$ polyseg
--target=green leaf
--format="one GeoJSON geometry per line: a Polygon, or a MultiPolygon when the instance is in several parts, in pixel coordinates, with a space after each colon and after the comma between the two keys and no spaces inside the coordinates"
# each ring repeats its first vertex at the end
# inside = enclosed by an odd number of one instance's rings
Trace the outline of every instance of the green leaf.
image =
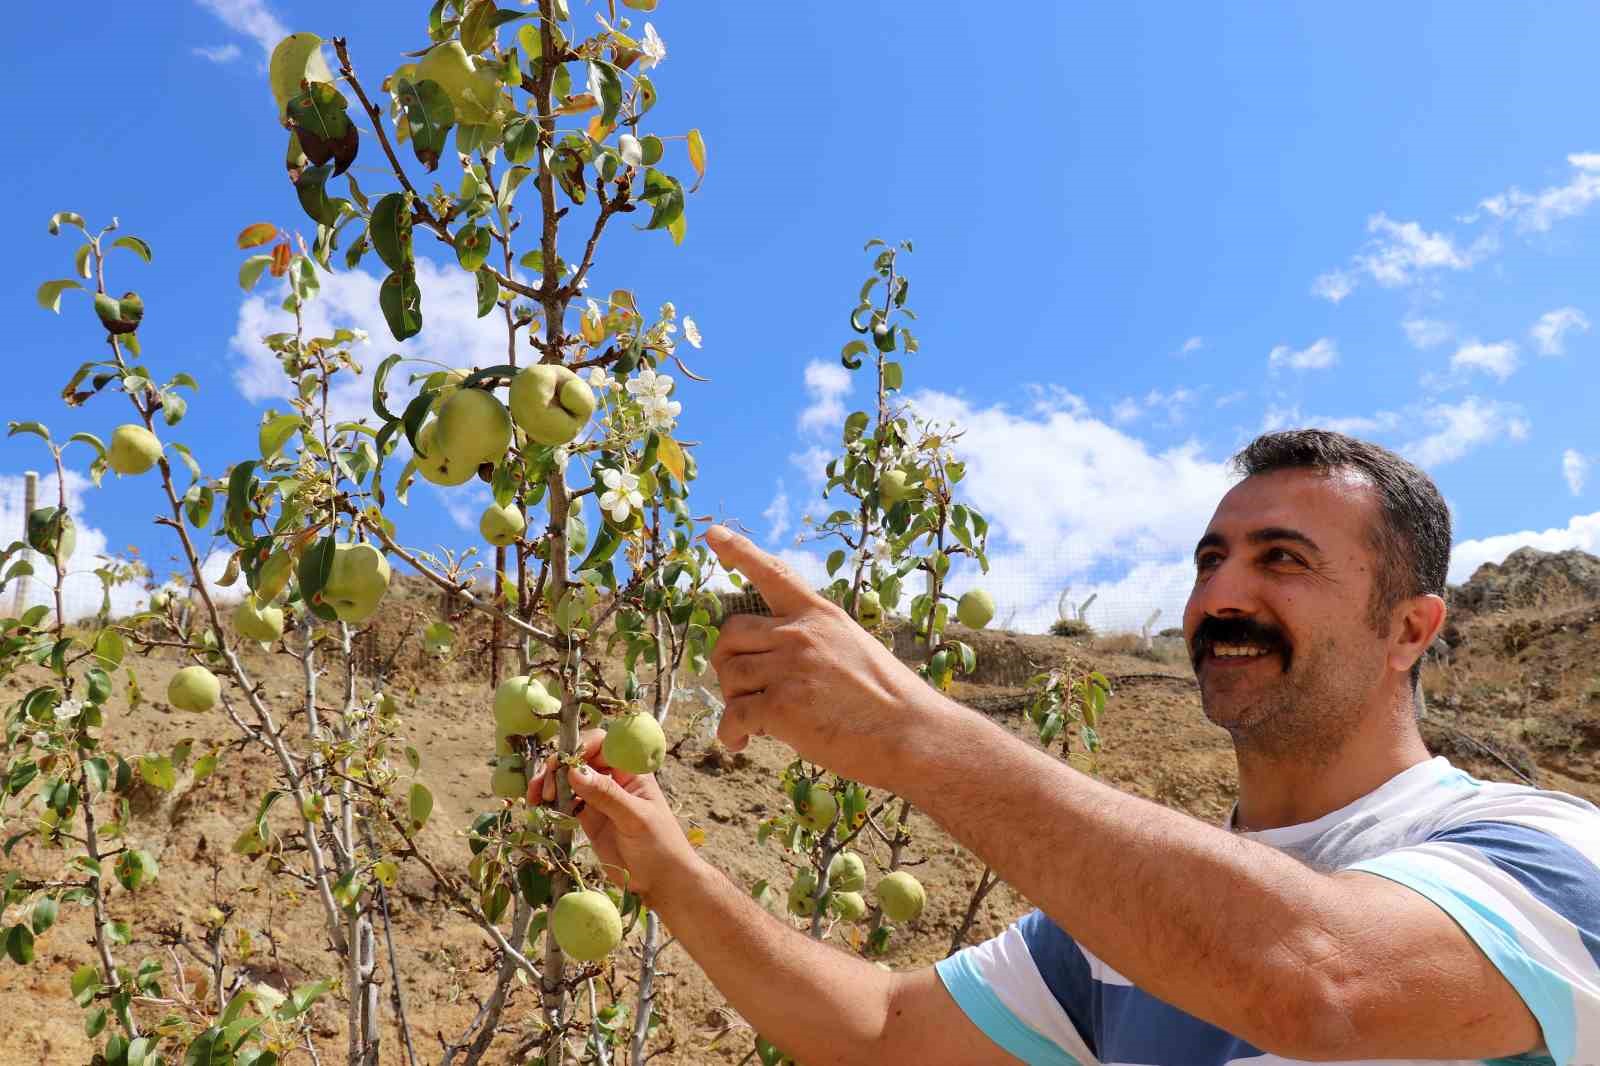
{"type": "Polygon", "coordinates": [[[41,935],[54,925],[60,908],[55,898],[45,897],[35,902],[30,917],[31,930],[35,936],[41,935]]]}
{"type": "Polygon", "coordinates": [[[422,782],[414,782],[409,789],[408,804],[412,833],[420,831],[426,824],[433,810],[434,800],[430,791],[422,782]]]}
{"type": "Polygon", "coordinates": [[[537,122],[525,117],[517,117],[506,125],[504,135],[504,145],[507,160],[514,164],[525,164],[531,161],[537,148],[539,129],[537,122]]]}
{"type": "Polygon", "coordinates": [[[894,362],[885,362],[883,370],[885,388],[893,390],[901,389],[903,384],[903,369],[900,363],[894,362]]]}
{"type": "Polygon", "coordinates": [[[323,537],[310,549],[303,554],[297,567],[297,578],[303,599],[317,616],[326,620],[335,620],[337,616],[332,608],[319,602],[318,595],[326,583],[332,566],[335,548],[335,543],[331,537],[323,537]]]}
{"type": "Polygon", "coordinates": [[[382,312],[394,338],[398,341],[403,341],[417,334],[422,329],[421,298],[414,268],[407,266],[388,275],[381,285],[379,295],[382,312]]]}
{"type": "Polygon", "coordinates": [[[369,230],[373,245],[381,260],[392,270],[402,270],[413,261],[412,229],[413,223],[409,194],[391,193],[379,199],[373,208],[369,230]]]}
{"type": "Polygon", "coordinates": [[[453,244],[460,266],[471,273],[476,271],[485,263],[491,242],[490,231],[486,228],[469,223],[461,227],[454,236],[453,244]]]}
{"type": "Polygon", "coordinates": [[[125,235],[116,239],[113,243],[113,247],[124,247],[132,251],[147,263],[151,262],[152,254],[149,244],[142,239],[131,235],[125,235]]]}
{"type": "Polygon", "coordinates": [[[74,225],[81,229],[85,229],[85,222],[81,215],[74,212],[65,211],[55,213],[50,217],[47,228],[50,235],[59,235],[60,228],[63,223],[74,225]]]}
{"type": "Polygon", "coordinates": [[[30,433],[40,436],[48,443],[51,439],[49,432],[41,423],[31,421],[27,422],[10,422],[7,436],[14,436],[20,433],[30,433]]]}
{"type": "Polygon", "coordinates": [[[209,522],[214,507],[215,497],[214,491],[210,486],[195,482],[186,492],[182,501],[186,518],[195,529],[203,529],[209,522]]]}
{"type": "Polygon", "coordinates": [[[312,219],[323,225],[333,226],[337,223],[342,213],[348,206],[348,201],[341,198],[329,198],[326,191],[326,183],[333,174],[333,169],[329,164],[310,167],[302,172],[295,184],[297,195],[301,206],[312,219]]]}
{"type": "Polygon", "coordinates": [[[258,443],[263,461],[270,460],[282,449],[295,432],[304,425],[304,421],[300,416],[292,414],[274,414],[270,411],[263,418],[258,434],[258,443]]]}
{"type": "Polygon", "coordinates": [[[607,63],[592,60],[589,65],[588,89],[601,103],[602,110],[600,118],[602,125],[609,127],[615,125],[622,101],[623,91],[620,75],[615,67],[607,63]]]}
{"type": "Polygon", "coordinates": [[[828,556],[826,564],[827,573],[831,577],[843,564],[846,554],[842,548],[834,551],[828,556]]]}
{"type": "Polygon", "coordinates": [[[406,115],[414,152],[419,161],[430,172],[436,169],[450,128],[455,122],[454,108],[443,88],[431,80],[415,82],[402,78],[395,83],[395,91],[406,115]]]}
{"type": "Polygon", "coordinates": [[[651,218],[644,228],[650,230],[665,228],[671,225],[682,215],[684,206],[684,193],[681,185],[676,179],[653,168],[647,168],[645,178],[645,190],[641,198],[651,203],[654,208],[651,218]]]}
{"type": "Polygon", "coordinates": [[[586,556],[574,569],[574,573],[598,567],[614,555],[622,540],[608,523],[603,525],[600,534],[586,556]]]}
{"type": "Polygon", "coordinates": [[[700,130],[696,128],[690,130],[687,136],[688,152],[691,163],[696,173],[696,184],[690,189],[691,193],[697,191],[705,176],[706,164],[706,146],[700,130]]]}
{"type": "Polygon", "coordinates": [[[241,263],[238,278],[240,287],[246,291],[252,290],[255,286],[263,273],[271,263],[271,256],[264,254],[249,257],[241,263]]]}
{"type": "Polygon", "coordinates": [[[169,756],[157,754],[147,754],[140,759],[139,768],[142,779],[152,787],[168,792],[176,785],[176,771],[169,756]]]}
{"type": "Polygon", "coordinates": [[[499,284],[494,275],[486,268],[480,268],[476,273],[477,317],[482,318],[493,311],[499,298],[499,284]]]}
{"type": "Polygon", "coordinates": [[[28,965],[34,959],[34,936],[31,930],[26,926],[19,924],[11,927],[7,932],[5,938],[5,951],[19,965],[28,965]]]}
{"type": "Polygon", "coordinates": [[[384,359],[375,372],[373,384],[372,402],[374,411],[386,423],[395,421],[397,417],[386,407],[386,380],[389,373],[404,357],[399,353],[394,353],[384,359]]]}
{"type": "Polygon", "coordinates": [[[252,460],[236,465],[231,472],[227,491],[228,501],[225,516],[225,525],[230,538],[241,547],[249,544],[252,539],[249,534],[252,498],[255,484],[253,473],[257,463],[252,460]]]}
{"type": "Polygon", "coordinates": [[[83,290],[84,286],[74,279],[58,279],[42,283],[37,292],[37,300],[40,306],[55,313],[59,313],[59,302],[61,294],[65,291],[70,289],[83,290]]]}
{"type": "Polygon", "coordinates": [[[841,362],[844,367],[851,370],[858,369],[862,364],[861,356],[867,353],[868,349],[864,341],[857,339],[846,344],[841,351],[841,362]]]}
{"type": "Polygon", "coordinates": [[[92,964],[84,964],[75,971],[70,981],[71,998],[81,1007],[87,1007],[102,986],[100,971],[92,964]]]}
{"type": "Polygon", "coordinates": [[[106,458],[106,449],[103,443],[93,434],[86,432],[78,432],[68,438],[68,443],[77,442],[85,444],[94,449],[98,458],[106,458]]]}

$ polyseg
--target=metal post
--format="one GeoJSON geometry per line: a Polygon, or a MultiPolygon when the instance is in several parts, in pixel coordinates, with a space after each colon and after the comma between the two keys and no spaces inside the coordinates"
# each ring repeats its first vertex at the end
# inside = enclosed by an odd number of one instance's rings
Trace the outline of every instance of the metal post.
{"type": "MultiPolygon", "coordinates": [[[[25,484],[24,505],[22,516],[21,540],[27,545],[28,519],[36,507],[37,495],[38,472],[28,470],[25,474],[25,484]]],[[[30,579],[26,573],[18,577],[14,595],[13,614],[19,616],[26,610],[30,579]]],[[[21,555],[21,559],[32,562],[34,553],[25,546],[21,555]]]]}

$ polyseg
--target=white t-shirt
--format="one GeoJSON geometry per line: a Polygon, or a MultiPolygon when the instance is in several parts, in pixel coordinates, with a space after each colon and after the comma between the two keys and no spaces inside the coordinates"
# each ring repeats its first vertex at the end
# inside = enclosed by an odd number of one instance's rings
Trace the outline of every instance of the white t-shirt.
{"type": "MultiPolygon", "coordinates": [[[[1600,808],[1568,794],[1473,779],[1440,756],[1405,770],[1365,797],[1310,823],[1237,835],[1271,845],[1322,870],[1368,870],[1411,888],[1439,906],[1463,928],[1523,998],[1543,1028],[1545,1051],[1492,1062],[1533,1066],[1600,1066],[1600,808]]],[[[1269,1054],[1144,992],[1079,945],[1051,920],[1035,910],[997,937],[940,962],[937,971],[959,1006],[997,1045],[1028,1063],[1073,1066],[1132,1064],[1143,1066],[1278,1066],[1296,1061],[1269,1054]]],[[[1458,1066],[1473,1066],[1481,1060],[1451,1060],[1458,1066]]]]}

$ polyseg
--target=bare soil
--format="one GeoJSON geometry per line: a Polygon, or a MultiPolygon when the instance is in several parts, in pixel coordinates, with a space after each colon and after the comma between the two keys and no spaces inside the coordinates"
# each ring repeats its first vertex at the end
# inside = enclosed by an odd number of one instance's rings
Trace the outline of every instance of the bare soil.
{"type": "MultiPolygon", "coordinates": [[[[159,857],[159,881],[134,896],[114,889],[112,914],[133,921],[137,940],[120,953],[127,960],[166,956],[176,930],[196,938],[212,906],[228,912],[228,942],[235,952],[248,943],[249,978],[286,986],[325,973],[331,965],[315,903],[294,897],[292,884],[227,854],[274,778],[274,764],[254,746],[238,746],[233,728],[222,715],[190,716],[159,703],[175,661],[155,655],[131,663],[141,688],[154,702],[112,718],[104,732],[124,752],[167,751],[181,738],[194,737],[196,755],[216,745],[224,752],[218,772],[198,786],[185,774],[174,791],[136,796],[130,834],[159,857]]],[[[1517,780],[1522,775],[1600,803],[1600,606],[1588,605],[1543,618],[1530,612],[1469,617],[1457,626],[1452,654],[1427,666],[1428,744],[1482,779],[1517,780]]],[[[958,683],[956,697],[1026,738],[1032,733],[1020,712],[1027,674],[1066,661],[1091,661],[1117,683],[1102,730],[1106,746],[1098,770],[1114,786],[1214,823],[1224,817],[1234,797],[1235,765],[1227,735],[1204,719],[1187,665],[1124,654],[1085,641],[984,632],[972,636],[984,667],[973,684],[958,683]]],[[[392,691],[404,705],[437,807],[422,841],[460,869],[469,855],[461,833],[475,813],[492,808],[486,760],[492,734],[483,627],[468,621],[450,662],[424,657],[414,636],[437,607],[431,596],[400,597],[365,653],[395,662],[392,691]]],[[[704,830],[703,853],[743,886],[764,878],[787,885],[786,857],[776,845],[755,846],[755,827],[784,801],[774,782],[791,755],[777,743],[758,738],[747,753],[730,757],[689,722],[688,705],[668,723],[673,753],[661,777],[684,825],[704,830]]],[[[441,1044],[467,1027],[490,980],[485,937],[437,898],[424,870],[406,868],[392,898],[398,970],[420,1061],[438,1062],[441,1044]]],[[[67,989],[71,972],[91,958],[86,913],[73,907],[39,943],[32,967],[0,962],[0,1063],[86,1062],[93,1053],[67,989]]],[[[687,956],[674,946],[664,955],[663,1028],[655,1063],[739,1063],[750,1049],[750,1032],[687,956]]],[[[894,939],[886,961],[896,969],[925,965],[945,955],[982,866],[924,817],[916,818],[915,873],[929,891],[925,916],[894,939]]],[[[296,662],[252,653],[248,662],[286,721],[301,689],[296,662]]],[[[1003,884],[986,902],[968,941],[993,935],[1027,909],[1027,903],[1003,884]]],[[[537,1012],[536,996],[519,989],[488,1062],[504,1062],[537,1012]]],[[[343,1001],[335,992],[315,1012],[324,1062],[342,1061],[343,1001]]],[[[63,856],[20,847],[7,862],[33,875],[52,873],[63,856]]],[[[12,677],[0,687],[0,700],[11,702],[33,685],[32,677],[12,677]]],[[[393,1028],[385,1030],[384,1063],[404,1062],[393,1028]]],[[[619,954],[615,982],[631,987],[633,961],[619,954]]],[[[868,847],[869,865],[886,861],[885,849],[868,847]]],[[[716,691],[714,676],[690,681],[716,691]]]]}

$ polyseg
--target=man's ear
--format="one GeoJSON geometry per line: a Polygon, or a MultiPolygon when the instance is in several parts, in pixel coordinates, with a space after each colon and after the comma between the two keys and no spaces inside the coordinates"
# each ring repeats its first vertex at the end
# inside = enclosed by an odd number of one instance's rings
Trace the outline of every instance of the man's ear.
{"type": "Polygon", "coordinates": [[[1434,593],[1410,597],[1397,607],[1391,628],[1391,646],[1389,654],[1389,666],[1397,672],[1408,672],[1433,643],[1443,626],[1447,611],[1444,600],[1434,593]]]}

